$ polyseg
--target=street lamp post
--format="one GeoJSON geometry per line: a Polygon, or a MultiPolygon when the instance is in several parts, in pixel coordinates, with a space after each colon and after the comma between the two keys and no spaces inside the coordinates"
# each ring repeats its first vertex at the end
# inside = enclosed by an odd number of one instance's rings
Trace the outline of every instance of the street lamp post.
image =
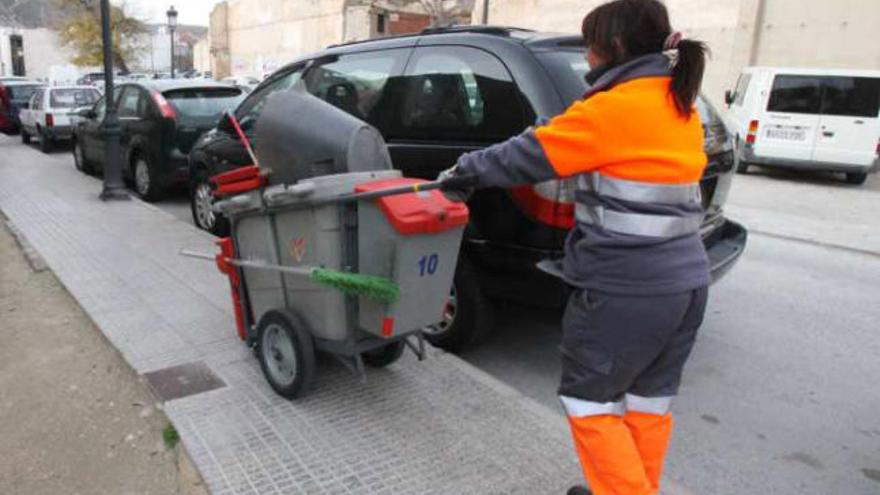
{"type": "Polygon", "coordinates": [[[109,0],[101,0],[100,5],[105,85],[105,118],[103,124],[103,132],[105,143],[105,162],[102,192],[99,197],[103,200],[126,200],[130,199],[122,180],[120,158],[120,128],[114,95],[112,42],[110,20],[110,11],[109,0]]]}
{"type": "Polygon", "coordinates": [[[171,54],[170,72],[171,78],[175,79],[175,47],[174,32],[177,25],[177,19],[178,13],[172,5],[166,13],[167,17],[167,24],[170,35],[170,56],[171,54]]]}

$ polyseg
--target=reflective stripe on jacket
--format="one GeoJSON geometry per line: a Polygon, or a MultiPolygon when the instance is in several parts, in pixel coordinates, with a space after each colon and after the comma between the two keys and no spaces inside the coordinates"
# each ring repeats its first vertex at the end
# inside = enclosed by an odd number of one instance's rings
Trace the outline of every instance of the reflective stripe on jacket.
{"type": "Polygon", "coordinates": [[[461,157],[458,162],[461,172],[476,175],[480,187],[505,187],[576,176],[576,226],[567,240],[563,274],[569,283],[582,287],[629,293],[664,293],[689,290],[708,283],[708,263],[698,232],[703,215],[698,186],[706,163],[701,122],[695,109],[686,117],[680,116],[670,93],[669,59],[658,53],[637,58],[607,71],[588,92],[585,99],[574,103],[561,115],[508,141],[461,157]]]}

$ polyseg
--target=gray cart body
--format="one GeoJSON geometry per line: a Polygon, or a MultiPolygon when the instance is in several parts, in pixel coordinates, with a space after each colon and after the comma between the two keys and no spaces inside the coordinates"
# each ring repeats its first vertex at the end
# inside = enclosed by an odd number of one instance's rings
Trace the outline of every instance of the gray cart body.
{"type": "Polygon", "coordinates": [[[346,272],[356,272],[388,278],[400,287],[401,295],[398,303],[387,305],[365,297],[353,297],[311,281],[307,276],[268,269],[241,267],[245,300],[253,320],[246,324],[251,334],[260,316],[273,309],[288,309],[305,319],[319,350],[355,357],[361,353],[410,336],[441,320],[455,270],[463,226],[428,234],[400,235],[374,201],[351,202],[335,200],[352,192],[358,184],[400,178],[400,171],[388,170],[330,175],[301,180],[292,186],[277,185],[239,195],[219,203],[217,207],[230,219],[237,258],[253,263],[286,267],[319,267],[346,272]]]}

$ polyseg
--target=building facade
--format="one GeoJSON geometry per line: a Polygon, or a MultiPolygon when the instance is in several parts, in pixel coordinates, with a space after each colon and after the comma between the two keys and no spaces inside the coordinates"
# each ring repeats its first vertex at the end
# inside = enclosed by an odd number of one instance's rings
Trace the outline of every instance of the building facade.
{"type": "MultiPolygon", "coordinates": [[[[753,65],[880,69],[880,43],[876,34],[880,21],[880,0],[665,0],[674,27],[688,36],[707,42],[712,52],[704,82],[704,91],[713,101],[722,102],[724,90],[732,88],[742,67],[753,65]]],[[[481,22],[485,1],[489,1],[488,20],[490,24],[516,26],[546,31],[579,33],[581,17],[604,0],[478,0],[474,10],[474,23],[481,22]]]]}
{"type": "Polygon", "coordinates": [[[209,31],[211,66],[215,77],[220,78],[230,75],[247,75],[260,77],[277,69],[294,59],[308,53],[320,50],[331,44],[420,31],[432,24],[437,16],[426,10],[425,5],[432,5],[460,23],[470,23],[470,1],[452,0],[439,0],[427,4],[411,0],[227,0],[216,5],[211,14],[209,31]]]}
{"type": "Polygon", "coordinates": [[[12,26],[0,27],[0,75],[7,76],[21,76],[61,84],[75,81],[82,69],[70,64],[73,54],[61,45],[56,35],[52,30],[44,28],[27,28],[12,26]]]}

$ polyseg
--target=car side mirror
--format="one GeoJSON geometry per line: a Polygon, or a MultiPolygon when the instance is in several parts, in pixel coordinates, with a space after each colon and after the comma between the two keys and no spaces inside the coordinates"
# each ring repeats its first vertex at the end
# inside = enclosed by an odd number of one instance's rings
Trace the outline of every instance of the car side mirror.
{"type": "Polygon", "coordinates": [[[94,119],[98,116],[94,109],[90,108],[84,108],[77,111],[76,114],[80,117],[88,119],[94,119]]]}
{"type": "Polygon", "coordinates": [[[219,131],[230,134],[234,134],[235,132],[234,128],[231,121],[229,111],[224,111],[220,117],[218,121],[216,126],[219,131]]]}
{"type": "Polygon", "coordinates": [[[29,109],[30,107],[30,103],[29,101],[21,104],[21,108],[24,109],[29,109]]]}
{"type": "Polygon", "coordinates": [[[729,106],[734,102],[734,95],[732,91],[730,90],[726,90],[724,100],[726,105],[729,106]]]}

